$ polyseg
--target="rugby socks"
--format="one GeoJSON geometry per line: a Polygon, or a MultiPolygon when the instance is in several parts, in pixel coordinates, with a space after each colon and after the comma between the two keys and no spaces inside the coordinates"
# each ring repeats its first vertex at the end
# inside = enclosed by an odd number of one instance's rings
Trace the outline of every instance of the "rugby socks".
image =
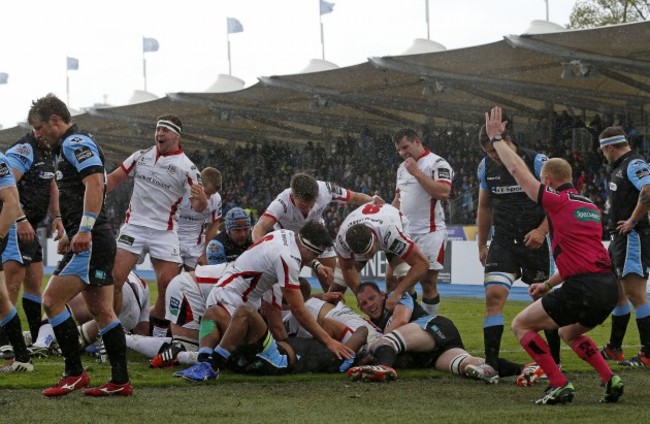
{"type": "Polygon", "coordinates": [[[639,333],[641,347],[641,351],[646,354],[646,356],[650,357],[650,304],[646,303],[638,307],[635,312],[636,316],[636,320],[639,333]]]}
{"type": "Polygon", "coordinates": [[[551,330],[544,330],[545,335],[547,343],[549,346],[551,354],[556,364],[560,364],[560,355],[561,341],[559,335],[558,329],[551,330]]]}
{"type": "Polygon", "coordinates": [[[111,382],[118,384],[124,384],[129,382],[126,355],[126,343],[124,330],[119,319],[115,319],[105,327],[100,329],[100,333],[111,365],[111,382]]]}
{"type": "Polygon", "coordinates": [[[38,331],[37,337],[33,343],[33,345],[40,347],[44,347],[49,348],[55,339],[55,334],[53,328],[49,320],[44,320],[38,331]]]}
{"type": "Polygon", "coordinates": [[[599,374],[601,381],[604,385],[608,382],[613,373],[609,367],[592,339],[584,335],[581,335],[573,340],[571,344],[572,350],[583,360],[593,367],[599,374]]]}
{"type": "Polygon", "coordinates": [[[125,335],[125,341],[128,348],[136,351],[144,355],[149,358],[152,358],[160,352],[163,346],[169,345],[172,340],[169,336],[164,338],[147,336],[135,335],[125,335]]]}
{"type": "Polygon", "coordinates": [[[610,340],[608,344],[609,348],[621,348],[630,317],[630,304],[628,303],[621,306],[616,306],[612,312],[611,321],[611,331],[610,340]]]}
{"type": "Polygon", "coordinates": [[[382,344],[372,353],[377,359],[377,364],[391,366],[395,363],[397,356],[397,351],[392,347],[386,344],[382,344]]]}
{"type": "Polygon", "coordinates": [[[83,372],[83,368],[80,357],[79,339],[77,327],[73,319],[66,308],[62,313],[50,318],[50,323],[52,327],[65,361],[65,376],[80,376],[83,372]]]}
{"type": "Polygon", "coordinates": [[[170,320],[162,319],[151,316],[150,319],[150,326],[152,333],[151,335],[154,337],[167,337],[170,325],[170,320]]]}
{"type": "Polygon", "coordinates": [[[8,314],[0,320],[0,325],[4,331],[9,343],[13,346],[15,360],[21,362],[30,362],[30,357],[26,347],[24,338],[22,332],[20,319],[15,308],[13,305],[8,314]]]}
{"type": "Polygon", "coordinates": [[[212,365],[214,369],[218,369],[226,367],[228,361],[231,355],[229,351],[225,349],[218,345],[214,350],[212,356],[212,365]]]}
{"type": "Polygon", "coordinates": [[[198,362],[211,362],[212,354],[213,350],[211,348],[205,347],[201,347],[198,352],[197,361],[198,362]]]}
{"type": "Polygon", "coordinates": [[[499,371],[499,364],[498,360],[500,351],[500,345],[504,328],[504,318],[502,314],[490,316],[485,317],[483,325],[485,355],[486,363],[494,368],[495,370],[499,371]]]}
{"type": "Polygon", "coordinates": [[[421,305],[424,310],[431,316],[436,317],[438,314],[440,303],[440,296],[436,295],[433,299],[422,299],[421,305]]]}
{"type": "MultiPolygon", "coordinates": [[[[540,335],[533,331],[527,331],[519,341],[521,345],[534,361],[540,366],[547,376],[551,386],[555,388],[560,387],[568,383],[564,375],[562,374],[549,351],[548,345],[540,335]]],[[[594,352],[598,353],[597,348],[594,352]]]]}
{"type": "Polygon", "coordinates": [[[41,309],[42,301],[40,296],[28,294],[23,294],[22,299],[22,304],[26,317],[29,328],[32,338],[32,340],[36,340],[38,333],[39,328],[41,324],[41,317],[42,313],[41,309]]]}

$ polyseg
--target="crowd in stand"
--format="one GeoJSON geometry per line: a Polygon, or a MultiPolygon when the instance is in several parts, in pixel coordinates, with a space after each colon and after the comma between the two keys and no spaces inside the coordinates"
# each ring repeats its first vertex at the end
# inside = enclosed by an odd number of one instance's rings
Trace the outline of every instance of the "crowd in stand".
{"type": "MultiPolygon", "coordinates": [[[[291,176],[298,171],[308,172],[320,180],[331,181],[355,191],[380,196],[390,203],[394,196],[396,170],[401,160],[395,150],[390,134],[377,132],[366,127],[361,133],[337,138],[330,142],[310,142],[300,145],[269,141],[258,144],[227,146],[218,149],[210,148],[203,154],[197,151],[187,153],[200,169],[206,166],[216,166],[224,176],[222,194],[224,215],[231,207],[240,206],[249,211],[254,222],[278,193],[288,187],[291,176]]],[[[597,136],[606,125],[597,114],[588,125],[565,112],[554,116],[550,132],[544,120],[539,121],[535,126],[537,137],[532,137],[529,132],[520,142],[524,146],[552,157],[562,157],[570,163],[574,171],[574,184],[581,193],[591,198],[601,210],[607,213],[606,203],[608,186],[605,176],[606,161],[598,150],[597,136]],[[577,145],[574,140],[574,131],[579,129],[592,138],[591,143],[577,145]]],[[[459,126],[451,128],[422,128],[425,147],[448,160],[455,172],[451,198],[447,205],[448,225],[475,225],[478,196],[477,166],[484,155],[477,141],[478,126],[459,126]]],[[[127,186],[109,195],[107,202],[108,213],[113,220],[116,232],[124,218],[131,189],[127,186]]],[[[327,226],[334,235],[351,206],[333,203],[324,214],[327,226]]],[[[632,125],[621,119],[612,119],[624,127],[633,148],[639,149],[641,138],[632,125]]]]}

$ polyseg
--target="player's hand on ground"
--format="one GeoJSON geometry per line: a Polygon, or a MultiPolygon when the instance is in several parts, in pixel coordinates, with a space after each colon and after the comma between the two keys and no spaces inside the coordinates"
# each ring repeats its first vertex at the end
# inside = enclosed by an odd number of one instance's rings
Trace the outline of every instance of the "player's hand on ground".
{"type": "Polygon", "coordinates": [[[543,244],[545,240],[546,236],[543,231],[536,228],[527,233],[524,238],[524,242],[526,247],[530,249],[539,249],[543,244]]]}
{"type": "Polygon", "coordinates": [[[331,339],[331,341],[327,344],[327,348],[331,351],[336,355],[338,359],[349,359],[354,355],[354,351],[348,347],[337,340],[331,339]]]}

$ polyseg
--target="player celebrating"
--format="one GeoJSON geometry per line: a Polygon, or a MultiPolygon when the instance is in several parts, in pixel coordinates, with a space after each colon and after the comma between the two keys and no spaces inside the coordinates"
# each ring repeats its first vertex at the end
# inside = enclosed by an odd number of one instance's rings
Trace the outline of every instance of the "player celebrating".
{"type": "MultiPolygon", "coordinates": [[[[278,229],[283,228],[298,232],[307,221],[314,220],[324,224],[322,215],[327,206],[332,202],[348,202],[354,204],[363,204],[371,201],[377,204],[384,204],[383,200],[378,196],[370,196],[342,188],[330,182],[318,181],[310,175],[303,173],[298,173],[292,177],[290,187],[279,194],[275,200],[270,204],[253,229],[253,241],[256,241],[273,228],[278,229]]],[[[324,291],[328,290],[332,281],[333,271],[336,265],[336,254],[330,247],[311,265],[317,276],[324,291]]]]}

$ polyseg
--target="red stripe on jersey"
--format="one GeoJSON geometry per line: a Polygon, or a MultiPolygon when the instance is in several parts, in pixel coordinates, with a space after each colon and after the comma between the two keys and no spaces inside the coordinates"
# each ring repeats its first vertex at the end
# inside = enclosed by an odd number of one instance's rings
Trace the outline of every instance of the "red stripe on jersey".
{"type": "Polygon", "coordinates": [[[283,267],[284,276],[283,287],[288,288],[299,288],[300,286],[299,282],[294,282],[290,281],[289,268],[287,264],[284,260],[284,258],[280,257],[281,262],[283,267]]]}
{"type": "Polygon", "coordinates": [[[170,209],[170,214],[168,220],[168,225],[167,230],[173,230],[174,226],[174,217],[178,208],[178,207],[182,200],[181,196],[172,206],[170,209]]]}
{"type": "Polygon", "coordinates": [[[265,216],[270,218],[277,222],[279,220],[276,217],[265,211],[262,216],[265,216]]]}
{"type": "Polygon", "coordinates": [[[444,242],[441,245],[441,247],[438,253],[437,260],[437,261],[439,264],[443,264],[444,262],[445,253],[444,242]]]}
{"type": "Polygon", "coordinates": [[[248,280],[248,286],[241,296],[243,303],[246,303],[248,299],[248,295],[255,289],[260,279],[263,274],[260,272],[249,271],[245,271],[245,272],[233,274],[226,279],[218,283],[218,287],[224,287],[233,282],[235,279],[240,277],[245,280],[248,280]]]}
{"type": "Polygon", "coordinates": [[[437,228],[436,225],[436,212],[435,214],[436,207],[438,200],[434,198],[431,198],[430,203],[430,214],[429,218],[430,224],[430,232],[435,232],[437,228]]]}
{"type": "Polygon", "coordinates": [[[128,174],[129,174],[131,170],[135,167],[136,163],[136,161],[133,161],[133,162],[129,168],[126,168],[123,163],[120,166],[121,169],[128,174]]]}
{"type": "Polygon", "coordinates": [[[205,277],[201,277],[195,276],[197,284],[216,284],[219,280],[219,278],[205,277]]]}
{"type": "Polygon", "coordinates": [[[350,334],[350,335],[354,334],[354,331],[350,328],[346,326],[344,330],[341,332],[336,340],[340,342],[343,342],[346,336],[346,335],[350,334]]]}
{"type": "Polygon", "coordinates": [[[410,238],[405,235],[399,230],[397,230],[400,235],[404,240],[408,241],[408,246],[409,246],[407,250],[401,257],[403,259],[407,257],[413,249],[415,245],[415,244],[410,238]]]}
{"type": "Polygon", "coordinates": [[[193,315],[190,304],[186,297],[184,295],[183,297],[183,308],[185,312],[185,323],[189,323],[193,321],[193,315]]]}
{"type": "Polygon", "coordinates": [[[126,212],[125,217],[125,223],[128,223],[129,221],[130,216],[131,212],[131,204],[130,202],[126,212]]]}

